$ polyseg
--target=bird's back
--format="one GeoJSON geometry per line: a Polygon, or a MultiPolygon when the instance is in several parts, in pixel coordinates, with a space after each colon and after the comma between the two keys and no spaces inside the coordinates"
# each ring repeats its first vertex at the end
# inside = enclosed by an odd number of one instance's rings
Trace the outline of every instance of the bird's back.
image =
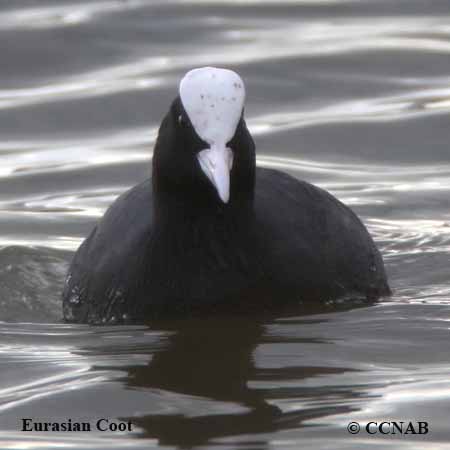
{"type": "Polygon", "coordinates": [[[276,170],[257,168],[255,199],[255,210],[261,235],[266,237],[265,244],[267,251],[267,267],[275,283],[286,286],[292,286],[293,291],[300,293],[303,300],[331,297],[353,294],[374,298],[389,294],[382,258],[366,228],[353,211],[324,190],[276,170]]]}
{"type": "MultiPolygon", "coordinates": [[[[217,301],[232,302],[230,296],[240,304],[245,301],[258,303],[258,297],[265,296],[274,305],[290,300],[316,301],[351,294],[375,298],[389,293],[381,257],[365,227],[352,211],[324,190],[275,170],[258,168],[256,173],[254,230],[246,231],[249,238],[236,239],[232,236],[215,238],[214,226],[205,237],[207,247],[192,256],[195,245],[171,262],[166,253],[175,247],[169,243],[166,247],[148,243],[154,238],[153,195],[151,178],[121,195],[111,206],[75,254],[68,275],[63,295],[64,316],[66,320],[78,322],[92,322],[122,320],[122,314],[136,314],[140,319],[144,310],[159,309],[169,313],[180,306],[163,304],[174,297],[185,306],[195,308],[197,303],[213,304],[217,301]],[[164,295],[165,286],[174,286],[176,295],[164,295]],[[207,263],[203,260],[206,254],[214,259],[207,263]],[[151,266],[150,261],[152,257],[158,264],[151,266]],[[204,299],[216,295],[217,299],[204,299]],[[176,264],[178,272],[171,269],[176,264]],[[214,261],[221,265],[214,267],[214,261]],[[231,260],[242,266],[237,267],[231,260]],[[242,248],[232,248],[242,244],[242,248]]],[[[183,231],[183,238],[193,233],[183,231]]],[[[177,223],[176,228],[184,226],[177,223]]]]}
{"type": "Polygon", "coordinates": [[[119,314],[128,309],[124,307],[123,302],[127,302],[126,294],[138,289],[139,276],[143,262],[144,249],[152,228],[153,218],[153,199],[151,179],[149,179],[127,191],[118,197],[79,248],[75,254],[70,267],[63,293],[63,311],[65,320],[79,322],[97,322],[106,316],[109,320],[115,316],[115,311],[119,314]]]}

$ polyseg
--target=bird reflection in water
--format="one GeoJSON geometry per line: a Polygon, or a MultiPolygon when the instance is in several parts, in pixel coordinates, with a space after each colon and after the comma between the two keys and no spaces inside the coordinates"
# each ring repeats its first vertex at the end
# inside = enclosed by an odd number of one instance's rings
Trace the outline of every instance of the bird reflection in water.
{"type": "MultiPolygon", "coordinates": [[[[322,388],[320,393],[315,388],[302,387],[302,380],[313,377],[344,373],[355,369],[343,368],[301,366],[276,369],[258,367],[255,361],[254,354],[258,345],[268,343],[283,344],[283,336],[268,336],[265,328],[277,318],[273,315],[264,315],[256,318],[248,316],[242,317],[197,318],[153,324],[151,329],[173,332],[166,347],[153,354],[150,362],[145,366],[132,366],[127,368],[126,384],[130,389],[161,390],[175,395],[189,396],[193,403],[189,415],[184,412],[140,416],[122,418],[130,421],[143,432],[138,437],[157,439],[160,445],[171,445],[186,448],[233,436],[252,435],[249,439],[255,444],[266,446],[264,438],[254,438],[259,434],[304,426],[303,422],[309,419],[350,411],[351,407],[342,402],[342,406],[319,406],[283,411],[270,400],[297,399],[310,397],[314,388],[314,395],[326,398],[332,396],[350,399],[360,395],[353,392],[350,387],[336,387],[322,388]],[[200,412],[195,410],[195,399],[206,399],[212,405],[210,410],[200,412]],[[251,387],[258,382],[268,382],[273,387],[251,387]],[[295,386],[282,386],[283,382],[296,380],[295,386]],[[214,402],[221,402],[220,411],[214,412],[214,402]],[[222,406],[229,403],[229,412],[222,406]]],[[[330,307],[325,306],[309,308],[304,314],[330,312],[330,307]]],[[[315,338],[301,339],[296,341],[306,345],[325,342],[315,338]]],[[[350,309],[349,305],[331,308],[334,309],[350,309]]],[[[292,337],[287,337],[286,342],[293,342],[292,337]]]]}

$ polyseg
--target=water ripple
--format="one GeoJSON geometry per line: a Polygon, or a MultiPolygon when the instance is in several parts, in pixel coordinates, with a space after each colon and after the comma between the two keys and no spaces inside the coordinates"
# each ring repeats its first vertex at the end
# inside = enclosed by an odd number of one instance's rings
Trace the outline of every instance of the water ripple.
{"type": "Polygon", "coordinates": [[[53,6],[47,5],[42,5],[38,8],[27,8],[7,11],[0,14],[0,30],[41,29],[75,26],[94,19],[98,19],[98,15],[105,15],[142,7],[148,5],[148,0],[111,0],[109,1],[95,1],[83,4],[69,4],[53,6]]]}
{"type": "MultiPolygon", "coordinates": [[[[336,0],[114,0],[30,2],[18,0],[0,8],[2,67],[0,97],[0,316],[0,392],[1,448],[145,448],[168,445],[163,439],[205,439],[199,445],[218,446],[361,447],[361,443],[341,436],[348,420],[374,420],[384,414],[404,420],[429,416],[434,430],[429,445],[405,437],[404,448],[443,448],[448,436],[448,357],[450,253],[450,161],[448,155],[448,117],[450,110],[450,23],[446,1],[336,0]],[[158,124],[177,91],[177,82],[186,70],[199,65],[221,65],[239,70],[248,84],[247,121],[257,145],[259,166],[279,169],[324,188],[353,208],[366,224],[383,254],[394,296],[373,307],[311,312],[306,316],[277,319],[265,325],[265,335],[249,336],[256,322],[225,324],[222,332],[209,321],[185,325],[153,330],[142,327],[90,327],[53,323],[61,320],[60,292],[73,251],[116,196],[148,176],[158,124]],[[30,438],[17,431],[17,418],[30,413],[46,418],[51,410],[68,417],[111,415],[134,417],[157,440],[125,437],[40,435],[30,438]],[[229,362],[220,375],[213,362],[215,358],[229,362]],[[230,339],[236,339],[238,351],[227,352],[230,339]]],[[[372,436],[367,445],[382,446],[387,442],[372,436]]]]}

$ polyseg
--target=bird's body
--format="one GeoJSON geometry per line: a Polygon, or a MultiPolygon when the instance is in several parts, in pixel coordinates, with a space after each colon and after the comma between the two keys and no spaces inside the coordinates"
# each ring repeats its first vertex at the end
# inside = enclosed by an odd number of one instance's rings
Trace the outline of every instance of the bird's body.
{"type": "Polygon", "coordinates": [[[253,309],[281,306],[285,303],[319,301],[351,295],[374,299],[389,293],[381,257],[366,229],[352,211],[325,191],[275,170],[256,169],[254,214],[244,217],[233,217],[233,212],[219,209],[208,216],[185,218],[181,228],[177,222],[161,231],[154,224],[152,183],[148,180],[123,194],[109,209],[75,256],[64,294],[65,318],[79,322],[136,320],[169,315],[191,314],[203,311],[253,309]],[[232,217],[224,218],[227,213],[232,217]]]}
{"type": "Polygon", "coordinates": [[[77,252],[70,268],[63,295],[64,316],[66,320],[78,322],[131,321],[137,322],[168,315],[188,315],[206,311],[249,310],[272,308],[295,302],[324,301],[350,295],[372,299],[389,294],[382,258],[365,227],[352,211],[324,190],[275,170],[256,168],[253,142],[241,116],[233,130],[226,153],[213,141],[211,150],[202,150],[208,138],[206,134],[200,139],[189,124],[180,125],[185,113],[183,106],[178,98],[161,126],[153,160],[153,175],[150,179],[126,192],[116,200],[77,252]],[[223,173],[212,170],[208,177],[204,176],[211,153],[228,162],[232,150],[229,184],[222,182],[223,173]]]}

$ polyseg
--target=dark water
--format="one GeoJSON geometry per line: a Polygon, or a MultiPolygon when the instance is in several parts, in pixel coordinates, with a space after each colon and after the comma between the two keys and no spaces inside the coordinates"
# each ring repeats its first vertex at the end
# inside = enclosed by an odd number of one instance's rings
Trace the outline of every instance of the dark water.
{"type": "Polygon", "coordinates": [[[186,1],[176,0],[82,1],[0,1],[0,320],[0,448],[5,449],[56,448],[97,449],[170,447],[177,448],[205,447],[226,449],[373,448],[440,449],[450,444],[450,196],[450,5],[448,0],[186,1]],[[225,318],[158,323],[151,327],[93,327],[62,324],[59,294],[72,252],[117,195],[147,177],[156,129],[177,89],[178,80],[190,68],[205,65],[225,66],[237,70],[248,84],[247,120],[257,144],[259,165],[278,168],[326,188],[355,209],[372,232],[384,256],[394,297],[373,307],[327,306],[323,310],[301,311],[283,317],[225,318]],[[94,423],[100,417],[133,421],[133,433],[26,433],[19,430],[24,416],[38,420],[82,420],[94,423]],[[428,421],[430,431],[427,436],[348,434],[347,423],[383,420],[428,421]]]}

